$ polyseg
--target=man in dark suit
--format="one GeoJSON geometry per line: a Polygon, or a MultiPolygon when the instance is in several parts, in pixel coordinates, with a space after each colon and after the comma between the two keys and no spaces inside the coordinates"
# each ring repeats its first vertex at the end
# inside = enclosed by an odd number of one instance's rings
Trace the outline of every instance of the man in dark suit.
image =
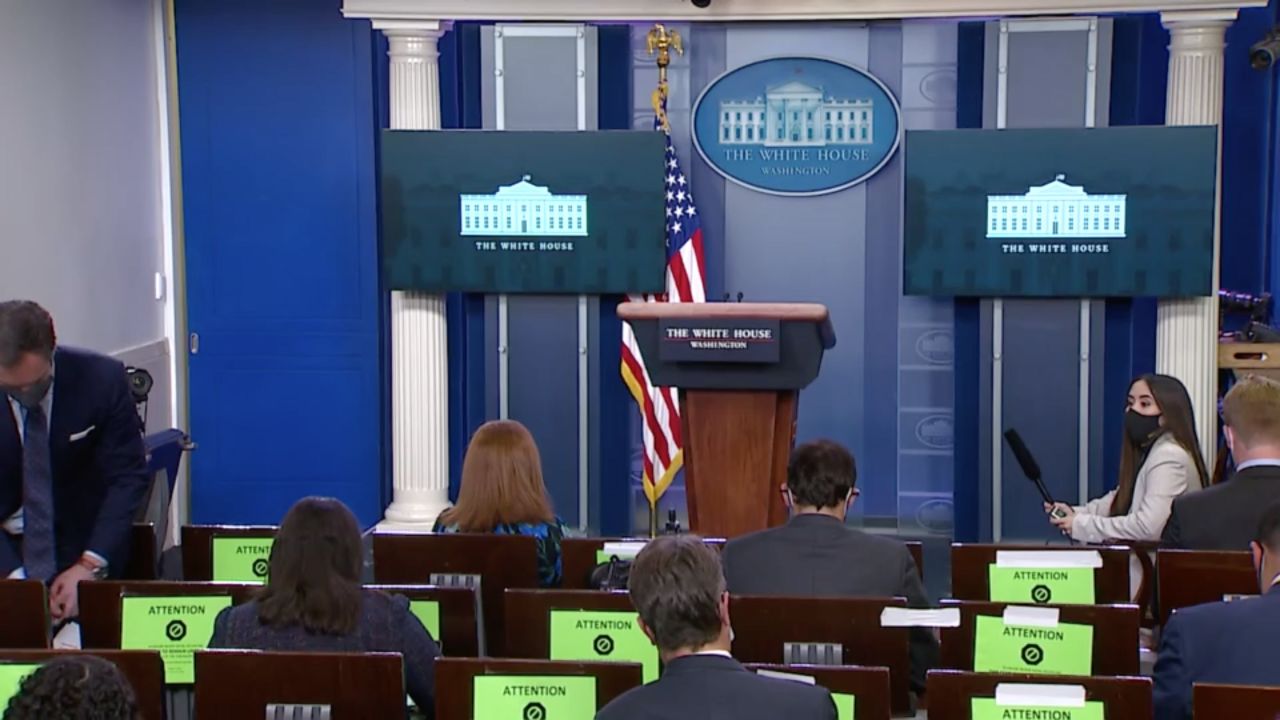
{"type": "Polygon", "coordinates": [[[1192,692],[1194,683],[1211,683],[1280,686],[1280,587],[1280,502],[1264,510],[1250,548],[1258,574],[1262,596],[1229,602],[1212,603],[1175,611],[1163,631],[1155,671],[1155,716],[1157,720],[1186,720],[1192,717],[1192,692]]]}
{"type": "MultiPolygon", "coordinates": [[[[855,462],[848,450],[833,441],[821,440],[797,446],[790,460],[785,494],[793,515],[788,524],[729,541],[724,548],[723,559],[728,588],[731,594],[857,597],[906,597],[909,607],[929,607],[915,562],[904,542],[888,537],[869,534],[844,525],[847,512],[857,495],[855,462]]],[[[926,673],[937,663],[938,643],[930,628],[911,628],[911,683],[916,692],[924,691],[926,673]]]]}
{"type": "Polygon", "coordinates": [[[0,302],[0,445],[0,577],[22,577],[50,582],[50,613],[56,622],[78,616],[76,587],[80,581],[102,577],[126,564],[132,523],[149,485],[140,422],[123,367],[118,361],[86,351],[57,347],[52,319],[43,308],[27,301],[0,302]]]}
{"type": "Polygon", "coordinates": [[[1228,392],[1223,402],[1224,435],[1236,465],[1236,472],[1229,481],[1206,489],[1188,493],[1174,501],[1171,514],[1163,533],[1162,544],[1170,548],[1206,550],[1246,550],[1261,514],[1271,503],[1280,501],[1280,383],[1260,376],[1248,376],[1240,381],[1228,392]]]}
{"type": "Polygon", "coordinates": [[[629,577],[629,594],[644,633],[656,644],[664,669],[660,679],[619,696],[596,714],[597,720],[778,720],[836,720],[837,714],[830,692],[815,686],[752,674],[730,656],[729,598],[717,553],[693,535],[663,536],[648,543],[635,559],[629,577]]]}

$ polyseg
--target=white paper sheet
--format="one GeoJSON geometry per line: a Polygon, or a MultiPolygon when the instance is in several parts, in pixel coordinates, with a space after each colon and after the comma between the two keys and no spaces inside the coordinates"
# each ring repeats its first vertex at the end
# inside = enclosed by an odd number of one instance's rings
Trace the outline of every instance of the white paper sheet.
{"type": "Polygon", "coordinates": [[[812,685],[816,685],[816,680],[813,676],[798,674],[781,672],[763,669],[756,670],[758,675],[812,685]]]}
{"type": "Polygon", "coordinates": [[[958,627],[961,621],[959,608],[925,609],[913,609],[897,607],[885,607],[882,612],[880,620],[882,627],[958,627]]]}
{"type": "Polygon", "coordinates": [[[1058,627],[1060,613],[1058,608],[1044,607],[1008,606],[1003,613],[1003,623],[1007,626],[1058,627]]]}
{"type": "Polygon", "coordinates": [[[624,560],[628,560],[632,559],[645,547],[646,543],[642,541],[626,541],[624,542],[605,542],[603,548],[603,552],[608,556],[616,556],[620,559],[624,560]]]}
{"type": "Polygon", "coordinates": [[[1098,551],[1061,550],[1063,551],[997,551],[996,566],[1001,567],[1024,568],[1102,568],[1102,558],[1098,551]]]}
{"type": "Polygon", "coordinates": [[[1036,706],[1059,707],[1083,707],[1086,699],[1086,689],[1081,685],[1013,683],[999,683],[996,688],[995,701],[998,706],[1036,706]]]}

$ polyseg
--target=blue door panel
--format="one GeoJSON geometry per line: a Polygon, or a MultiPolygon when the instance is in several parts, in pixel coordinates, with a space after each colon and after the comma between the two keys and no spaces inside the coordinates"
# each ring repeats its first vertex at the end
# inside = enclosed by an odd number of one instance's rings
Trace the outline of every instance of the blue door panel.
{"type": "Polygon", "coordinates": [[[189,327],[200,338],[198,351],[190,356],[191,432],[199,447],[192,457],[192,520],[204,523],[275,523],[295,499],[310,494],[334,495],[350,505],[366,526],[381,516],[385,478],[380,439],[384,422],[380,369],[372,30],[367,23],[344,20],[338,0],[177,0],[176,9],[189,327]]]}

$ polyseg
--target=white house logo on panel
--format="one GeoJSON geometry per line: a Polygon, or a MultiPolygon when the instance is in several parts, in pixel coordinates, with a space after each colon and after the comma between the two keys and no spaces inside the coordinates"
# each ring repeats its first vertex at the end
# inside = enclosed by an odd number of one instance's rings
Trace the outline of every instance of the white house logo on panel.
{"type": "Polygon", "coordinates": [[[1089,194],[1083,187],[1067,184],[1065,175],[1059,174],[1053,182],[1029,188],[1027,193],[1020,195],[988,195],[987,200],[987,220],[986,237],[991,239],[1068,238],[1126,238],[1127,195],[1121,194],[1089,194]]]}
{"type": "Polygon", "coordinates": [[[954,339],[950,330],[939,330],[935,329],[920,335],[915,344],[915,349],[919,358],[932,365],[950,365],[954,359],[954,339]]]}
{"type": "Polygon", "coordinates": [[[870,145],[874,143],[874,101],[870,99],[839,99],[824,95],[821,88],[799,81],[791,81],[768,89],[764,96],[749,100],[725,100],[720,102],[719,143],[724,146],[745,145],[761,145],[767,147],[817,147],[847,145],[870,145]]]}
{"type": "Polygon", "coordinates": [[[954,423],[951,417],[944,415],[932,415],[924,418],[917,423],[915,430],[917,440],[926,447],[934,449],[952,449],[954,442],[954,423]]]}
{"type": "Polygon", "coordinates": [[[810,196],[836,192],[868,180],[888,163],[899,145],[902,124],[898,102],[885,84],[865,70],[838,61],[813,57],[788,56],[761,60],[732,69],[709,83],[694,103],[692,132],[695,148],[712,169],[730,181],[760,192],[788,196],[810,196]]]}
{"type": "Polygon", "coordinates": [[[461,232],[462,236],[547,236],[558,237],[587,235],[587,195],[555,195],[546,187],[533,184],[528,174],[512,185],[499,187],[493,194],[460,194],[461,232]]]}

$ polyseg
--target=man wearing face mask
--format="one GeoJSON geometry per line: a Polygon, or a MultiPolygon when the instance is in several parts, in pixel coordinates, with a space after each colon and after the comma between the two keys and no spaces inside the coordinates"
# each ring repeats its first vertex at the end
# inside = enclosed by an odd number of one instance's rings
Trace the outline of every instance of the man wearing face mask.
{"type": "MultiPolygon", "coordinates": [[[[905,597],[910,607],[929,607],[915,562],[905,544],[893,538],[865,533],[845,525],[847,511],[857,497],[855,460],[847,449],[827,439],[802,444],[793,451],[788,468],[787,485],[783,490],[792,513],[788,524],[731,540],[724,547],[722,558],[730,594],[835,597],[905,597]]],[[[911,628],[911,678],[914,691],[923,692],[926,673],[937,663],[938,643],[928,628],[911,628]]]]}
{"type": "Polygon", "coordinates": [[[1254,564],[1259,575],[1260,597],[1207,604],[1175,611],[1163,631],[1154,676],[1155,720],[1189,720],[1192,716],[1192,691],[1194,683],[1209,683],[1270,686],[1280,685],[1280,503],[1264,509],[1250,545],[1254,564]]]}
{"type": "Polygon", "coordinates": [[[1229,481],[1179,498],[1173,503],[1171,516],[1163,534],[1162,545],[1172,548],[1207,550],[1245,550],[1252,539],[1251,531],[1264,509],[1274,502],[1280,501],[1280,382],[1258,376],[1248,376],[1236,383],[1223,400],[1224,433],[1236,467],[1235,473],[1229,481]]]}
{"type": "Polygon", "coordinates": [[[103,577],[126,564],[132,523],[149,485],[140,422],[121,363],[98,354],[57,346],[52,318],[40,305],[25,301],[0,302],[0,524],[0,577],[39,579],[49,584],[50,615],[56,623],[78,616],[76,587],[82,581],[103,577]]]}

